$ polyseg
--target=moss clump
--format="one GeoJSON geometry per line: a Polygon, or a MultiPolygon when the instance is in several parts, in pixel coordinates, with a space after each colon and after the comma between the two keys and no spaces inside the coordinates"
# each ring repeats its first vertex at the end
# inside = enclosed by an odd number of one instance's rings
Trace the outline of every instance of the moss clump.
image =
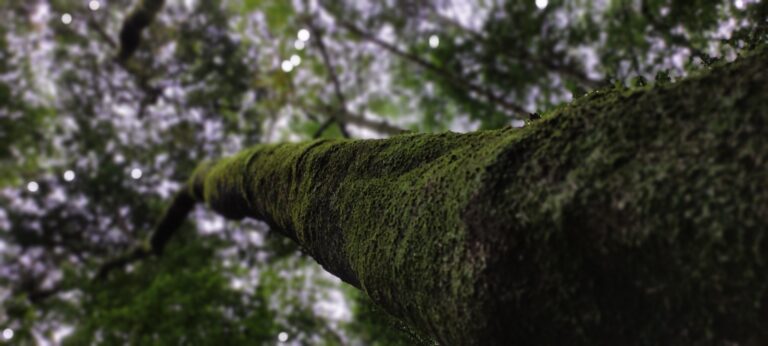
{"type": "Polygon", "coordinates": [[[765,233],[768,228],[768,131],[765,126],[768,119],[768,55],[763,51],[708,73],[668,86],[596,93],[548,114],[526,128],[459,134],[408,134],[384,140],[325,140],[303,143],[258,146],[200,170],[193,179],[193,191],[216,210],[231,217],[259,217],[295,241],[329,271],[362,290],[391,313],[445,344],[515,343],[526,344],[642,344],[684,344],[758,341],[768,317],[766,306],[765,233]]]}

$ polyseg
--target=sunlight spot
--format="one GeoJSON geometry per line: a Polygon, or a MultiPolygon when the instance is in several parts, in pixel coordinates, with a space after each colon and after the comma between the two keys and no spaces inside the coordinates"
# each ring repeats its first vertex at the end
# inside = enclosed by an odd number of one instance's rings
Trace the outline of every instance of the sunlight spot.
{"type": "Polygon", "coordinates": [[[432,48],[437,48],[439,45],[440,41],[438,36],[434,35],[433,35],[429,37],[429,46],[432,48]]]}
{"type": "Polygon", "coordinates": [[[63,24],[67,25],[71,23],[72,21],[72,17],[69,13],[65,13],[61,16],[61,20],[63,24]]]}
{"type": "Polygon", "coordinates": [[[736,8],[741,10],[745,9],[746,5],[746,2],[743,0],[735,0],[734,3],[734,4],[736,8]]]}
{"type": "Polygon", "coordinates": [[[8,328],[7,328],[3,330],[2,335],[5,340],[11,340],[14,336],[14,332],[12,329],[8,328]]]}
{"type": "Polygon", "coordinates": [[[62,341],[69,335],[73,332],[75,328],[72,326],[66,325],[62,325],[64,326],[60,326],[55,330],[52,333],[54,344],[58,345],[62,344],[62,341]]]}
{"type": "Polygon", "coordinates": [[[548,5],[548,0],[535,0],[535,2],[536,6],[540,9],[543,9],[547,7],[548,5]]]}
{"type": "Polygon", "coordinates": [[[285,72],[290,72],[293,70],[294,66],[291,61],[287,60],[284,60],[281,65],[282,70],[285,72]]]}
{"type": "Polygon", "coordinates": [[[285,332],[280,332],[278,335],[278,340],[281,342],[286,342],[288,339],[288,334],[285,332]]]}
{"type": "Polygon", "coordinates": [[[298,66],[301,62],[301,57],[295,54],[290,57],[290,61],[293,66],[298,66]]]}
{"type": "Polygon", "coordinates": [[[89,8],[93,11],[98,11],[101,5],[99,1],[97,0],[91,0],[89,3],[89,8]]]}
{"type": "Polygon", "coordinates": [[[237,279],[233,279],[230,281],[230,285],[232,289],[239,291],[243,289],[245,285],[246,284],[242,281],[244,280],[237,279]]]}
{"type": "Polygon", "coordinates": [[[297,36],[300,41],[308,41],[310,37],[310,32],[306,29],[301,29],[300,31],[299,29],[297,36]]]}
{"type": "Polygon", "coordinates": [[[143,174],[142,170],[138,168],[134,168],[131,172],[130,174],[133,179],[139,179],[141,178],[143,174]]]}
{"type": "MultiPolygon", "coordinates": [[[[38,182],[32,181],[27,184],[27,188],[29,191],[34,193],[38,191],[39,189],[39,184],[37,183],[38,182]]],[[[7,328],[6,330],[8,330],[7,328]]]]}
{"type": "Polygon", "coordinates": [[[35,7],[34,11],[30,13],[29,20],[36,25],[41,25],[46,22],[50,16],[50,7],[44,4],[38,3],[35,7]]]}
{"type": "Polygon", "coordinates": [[[68,170],[64,172],[63,177],[65,181],[70,182],[74,180],[75,178],[75,172],[71,170],[68,170]]]}
{"type": "Polygon", "coordinates": [[[294,45],[295,49],[300,50],[304,49],[305,48],[305,44],[304,41],[298,40],[294,42],[294,45]]]}

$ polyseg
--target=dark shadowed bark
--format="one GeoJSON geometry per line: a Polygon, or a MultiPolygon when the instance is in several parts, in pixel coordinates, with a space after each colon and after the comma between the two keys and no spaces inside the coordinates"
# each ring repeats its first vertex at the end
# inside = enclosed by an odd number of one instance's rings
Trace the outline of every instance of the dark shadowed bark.
{"type": "MultiPolygon", "coordinates": [[[[328,271],[367,293],[374,301],[415,328],[445,344],[692,344],[759,343],[765,340],[764,326],[768,323],[768,271],[766,267],[768,217],[768,55],[764,49],[733,63],[671,85],[595,92],[547,114],[523,128],[460,134],[451,133],[402,135],[383,140],[322,140],[294,144],[260,145],[220,161],[200,165],[183,193],[229,218],[259,218],[299,244],[328,271]]],[[[165,219],[179,218],[178,208],[171,207],[165,219]]],[[[172,232],[174,227],[158,227],[158,232],[172,232]]],[[[156,234],[154,239],[167,239],[169,234],[156,234]]],[[[174,225],[166,219],[160,225],[174,225]]]]}

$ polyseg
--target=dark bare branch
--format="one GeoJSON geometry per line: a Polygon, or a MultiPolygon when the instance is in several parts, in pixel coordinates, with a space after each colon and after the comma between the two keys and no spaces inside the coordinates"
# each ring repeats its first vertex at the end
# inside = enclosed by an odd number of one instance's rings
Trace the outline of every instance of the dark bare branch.
{"type": "MultiPolygon", "coordinates": [[[[521,62],[525,61],[544,69],[567,77],[591,89],[594,89],[605,86],[603,81],[593,79],[586,75],[582,70],[571,64],[560,64],[553,62],[547,54],[539,57],[534,57],[523,49],[517,49],[515,50],[506,50],[507,55],[521,62]]],[[[487,42],[488,38],[485,34],[465,26],[453,19],[440,14],[433,5],[430,16],[436,21],[442,24],[450,26],[462,32],[469,34],[474,40],[479,41],[487,42]]]]}
{"type": "MultiPolygon", "coordinates": [[[[324,43],[323,35],[311,19],[310,18],[307,22],[315,38],[314,40],[328,72],[328,77],[332,84],[340,108],[347,110],[346,109],[346,97],[342,91],[340,82],[334,66],[331,61],[324,43]]],[[[342,120],[335,118],[335,121],[338,125],[343,136],[346,138],[350,137],[345,124],[342,120]]]]}
{"type": "Polygon", "coordinates": [[[406,60],[410,61],[426,70],[436,73],[444,78],[455,87],[479,94],[489,102],[514,113],[518,118],[523,118],[528,112],[523,106],[507,100],[502,96],[497,95],[493,90],[464,79],[447,70],[428,61],[417,55],[402,50],[390,43],[378,38],[378,37],[359,28],[352,23],[344,20],[339,20],[339,25],[343,27],[355,35],[378,46],[391,53],[406,60]]]}
{"type": "Polygon", "coordinates": [[[118,61],[126,62],[138,48],[141,42],[141,37],[143,32],[152,22],[164,4],[164,0],[139,0],[133,10],[126,18],[121,29],[119,37],[120,41],[120,47],[117,57],[118,61]]]}
{"type": "Polygon", "coordinates": [[[352,124],[370,129],[388,135],[395,135],[407,132],[407,130],[401,128],[390,124],[383,120],[379,121],[366,118],[359,114],[354,114],[345,109],[337,109],[327,106],[324,109],[326,113],[337,113],[336,117],[341,119],[346,123],[352,124]]]}
{"type": "Polygon", "coordinates": [[[195,201],[188,187],[184,187],[174,198],[150,236],[149,242],[138,244],[125,253],[104,263],[99,269],[95,277],[96,280],[103,280],[107,278],[110,272],[123,268],[127,265],[154,255],[161,256],[165,247],[172,236],[183,223],[188,215],[194,207],[195,201]]]}
{"type": "Polygon", "coordinates": [[[336,120],[335,118],[331,117],[330,117],[324,121],[321,125],[315,132],[312,137],[314,139],[319,139],[322,135],[336,120]]]}

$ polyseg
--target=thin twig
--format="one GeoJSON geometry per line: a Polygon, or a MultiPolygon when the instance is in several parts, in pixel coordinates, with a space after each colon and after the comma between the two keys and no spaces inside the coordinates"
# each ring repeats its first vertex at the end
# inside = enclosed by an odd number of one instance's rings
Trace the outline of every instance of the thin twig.
{"type": "Polygon", "coordinates": [[[383,120],[379,121],[367,118],[362,115],[352,113],[345,109],[328,105],[320,105],[322,106],[310,108],[310,111],[317,113],[328,114],[334,114],[333,119],[340,119],[346,123],[362,127],[381,133],[389,135],[395,135],[404,133],[409,131],[390,124],[383,120]]]}
{"type": "Polygon", "coordinates": [[[161,256],[168,242],[185,220],[187,215],[192,211],[196,202],[190,191],[189,187],[185,186],[174,198],[171,204],[165,211],[160,221],[153,230],[148,243],[142,243],[135,246],[125,253],[118,256],[106,262],[100,266],[94,280],[101,281],[107,278],[110,272],[124,267],[131,263],[145,259],[153,255],[157,256],[161,256]]]}
{"type": "Polygon", "coordinates": [[[344,20],[339,20],[339,24],[352,33],[384,49],[425,69],[438,74],[445,78],[448,82],[456,87],[480,94],[490,102],[510,111],[511,111],[521,118],[528,113],[526,109],[520,105],[509,101],[497,95],[491,90],[461,78],[447,70],[432,63],[416,55],[401,50],[388,42],[384,41],[373,35],[364,31],[353,24],[344,20]]]}
{"type": "Polygon", "coordinates": [[[141,260],[150,256],[152,254],[145,246],[137,245],[127,252],[106,262],[100,266],[94,279],[98,281],[104,281],[113,270],[122,268],[134,262],[141,260]]]}
{"type": "MultiPolygon", "coordinates": [[[[334,67],[330,60],[321,32],[314,24],[310,17],[307,21],[312,33],[315,37],[315,42],[328,72],[328,76],[333,86],[336,97],[341,108],[346,109],[346,99],[342,91],[339,79],[334,67]]],[[[337,123],[343,136],[346,138],[350,137],[344,122],[336,118],[335,120],[337,123]]]]}
{"type": "Polygon", "coordinates": [[[648,5],[644,0],[641,4],[641,11],[646,20],[650,23],[650,27],[652,32],[662,37],[666,37],[672,43],[688,49],[691,51],[692,56],[704,57],[708,57],[708,55],[698,48],[693,45],[692,42],[683,35],[677,34],[673,32],[673,28],[671,25],[664,23],[656,16],[648,5]]]}
{"type": "MultiPolygon", "coordinates": [[[[543,57],[534,58],[526,51],[521,48],[516,50],[508,50],[505,52],[514,52],[516,56],[511,56],[521,62],[523,61],[531,63],[540,67],[569,77],[585,86],[593,89],[603,86],[603,82],[589,78],[586,74],[570,65],[557,64],[543,57]]],[[[449,25],[461,31],[469,34],[474,40],[488,42],[487,36],[473,29],[467,27],[453,19],[439,14],[436,8],[432,6],[431,16],[440,23],[449,25]]]]}
{"type": "Polygon", "coordinates": [[[313,139],[317,139],[321,137],[322,135],[327,129],[331,125],[336,121],[336,117],[328,117],[323,123],[315,132],[312,137],[313,139]]]}
{"type": "Polygon", "coordinates": [[[99,23],[92,18],[88,18],[88,26],[97,32],[104,42],[105,42],[113,49],[117,49],[119,48],[118,44],[106,31],[99,23]]]}
{"type": "MultiPolygon", "coordinates": [[[[151,73],[146,73],[142,70],[138,69],[128,61],[123,59],[114,59],[113,61],[130,75],[133,77],[138,87],[143,91],[145,95],[140,102],[138,113],[138,117],[142,118],[147,106],[155,103],[162,93],[162,89],[151,85],[149,81],[151,78],[151,73]]],[[[92,18],[88,18],[88,26],[93,29],[103,41],[113,49],[120,49],[120,45],[115,41],[97,21],[92,18]]]]}

